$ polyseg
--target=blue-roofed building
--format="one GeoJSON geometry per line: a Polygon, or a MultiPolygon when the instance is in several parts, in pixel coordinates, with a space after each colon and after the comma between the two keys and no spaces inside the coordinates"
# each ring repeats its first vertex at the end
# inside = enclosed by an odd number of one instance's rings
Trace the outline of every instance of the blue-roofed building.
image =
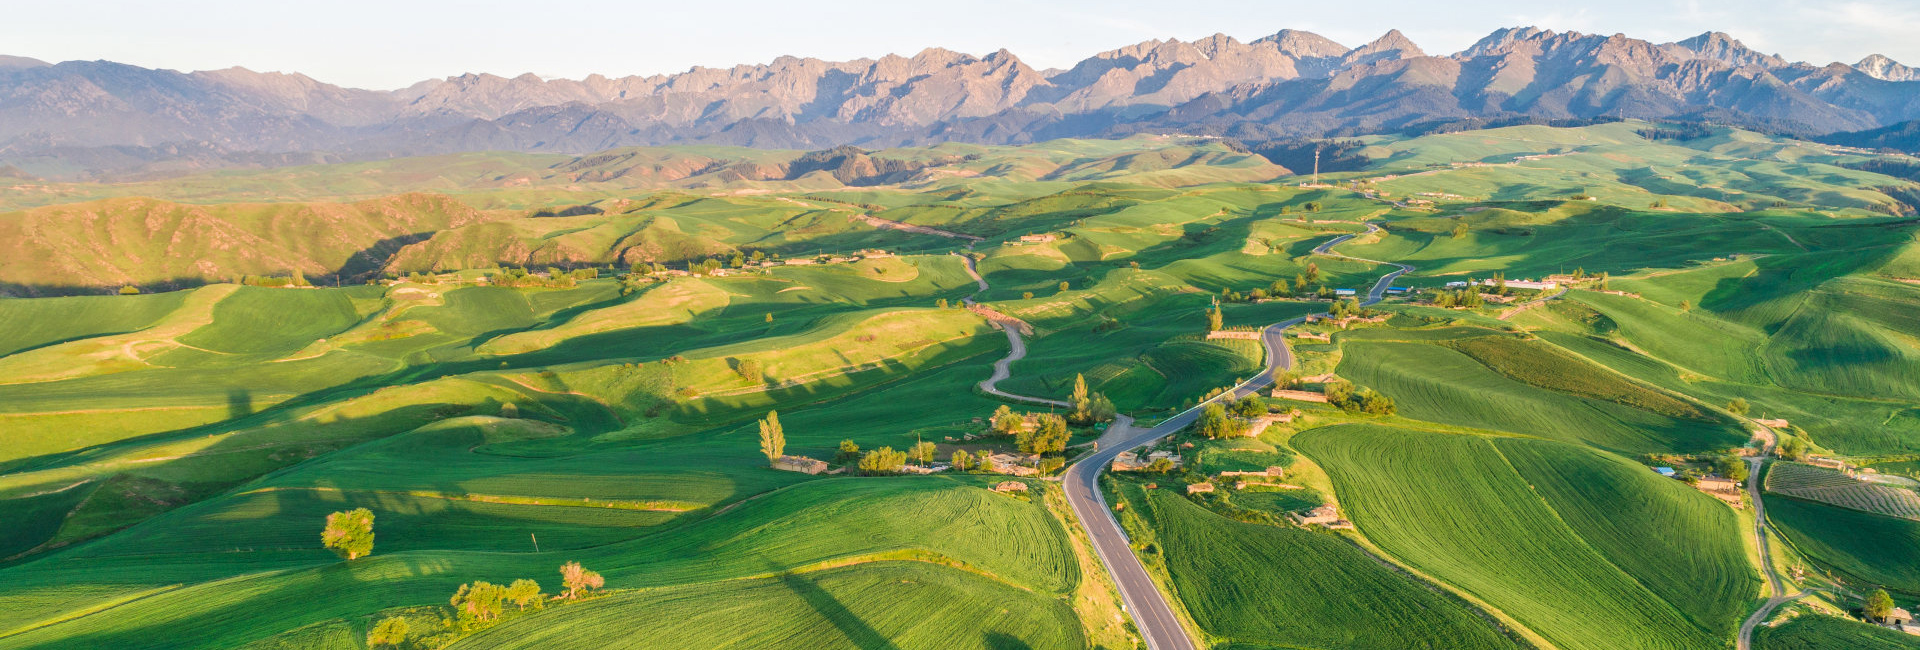
{"type": "Polygon", "coordinates": [[[1671,478],[1677,475],[1676,469],[1669,467],[1653,467],[1654,471],[1662,475],[1662,476],[1671,478]]]}

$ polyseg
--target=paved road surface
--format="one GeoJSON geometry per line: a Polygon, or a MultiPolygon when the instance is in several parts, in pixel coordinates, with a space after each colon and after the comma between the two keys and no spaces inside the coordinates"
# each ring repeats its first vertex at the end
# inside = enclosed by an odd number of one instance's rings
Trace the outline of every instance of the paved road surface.
{"type": "MultiPolygon", "coordinates": [[[[1128,421],[1118,423],[1101,439],[1098,451],[1069,467],[1063,481],[1069,503],[1119,590],[1125,607],[1151,650],[1192,650],[1195,646],[1191,635],[1186,631],[1167,600],[1132,551],[1128,540],[1098,486],[1098,477],[1121,452],[1142,446],[1182,429],[1196,419],[1205,402],[1180,413],[1145,431],[1136,431],[1128,421]]],[[[1306,320],[1302,317],[1271,325],[1263,331],[1262,341],[1267,353],[1267,366],[1261,373],[1214,399],[1237,399],[1269,385],[1276,372],[1293,366],[1293,358],[1284,340],[1284,330],[1306,320]]],[[[1398,269],[1382,277],[1361,304],[1370,305],[1379,302],[1392,281],[1413,268],[1393,263],[1398,269]]],[[[1330,252],[1330,248],[1355,236],[1345,234],[1314,249],[1317,254],[1345,257],[1330,252]]],[[[995,378],[1003,376],[997,364],[995,378]]],[[[1368,223],[1370,233],[1379,229],[1368,223]]],[[[1024,353],[1024,347],[1016,347],[1016,353],[1024,353]]]]}
{"type": "Polygon", "coordinates": [[[1786,594],[1783,581],[1779,577],[1773,565],[1766,531],[1767,521],[1764,509],[1760,476],[1761,465],[1764,457],[1771,454],[1777,439],[1771,428],[1763,426],[1759,430],[1765,432],[1766,440],[1760,455],[1746,458],[1751,472],[1748,489],[1754,509],[1754,536],[1761,563],[1770,585],[1772,596],[1757,610],[1744,621],[1739,631],[1737,646],[1738,650],[1750,650],[1752,634],[1757,625],[1765,621],[1779,606],[1807,595],[1803,593],[1786,594]]]}

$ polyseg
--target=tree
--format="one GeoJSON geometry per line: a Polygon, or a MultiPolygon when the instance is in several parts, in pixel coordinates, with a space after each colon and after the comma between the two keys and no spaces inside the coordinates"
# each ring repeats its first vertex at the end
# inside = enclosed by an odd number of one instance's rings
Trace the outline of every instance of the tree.
{"type": "Polygon", "coordinates": [[[1739,457],[1731,455],[1719,456],[1715,461],[1715,471],[1722,476],[1735,481],[1743,481],[1747,479],[1749,474],[1748,465],[1739,457]]]}
{"type": "Polygon", "coordinates": [[[1456,223],[1451,232],[1452,238],[1457,239],[1465,237],[1468,232],[1468,226],[1464,223],[1456,223]]]}
{"type": "Polygon", "coordinates": [[[1174,467],[1172,461],[1164,457],[1160,457],[1152,460],[1146,467],[1146,471],[1163,474],[1171,471],[1174,467]]]}
{"type": "Polygon", "coordinates": [[[772,323],[774,319],[773,320],[773,316],[770,312],[765,314],[765,323],[772,323]]]}
{"type": "Polygon", "coordinates": [[[592,590],[601,588],[604,584],[604,578],[596,572],[586,569],[577,562],[567,562],[560,569],[565,590],[563,597],[570,599],[575,599],[592,590]]]}
{"type": "Polygon", "coordinates": [[[117,291],[121,295],[136,295],[140,293],[140,291],[137,287],[130,285],[125,285],[117,291]]]}
{"type": "Polygon", "coordinates": [[[1055,414],[1043,414],[1036,416],[1037,426],[1020,431],[1016,439],[1016,445],[1022,452],[1036,454],[1058,453],[1063,451],[1071,435],[1065,419],[1055,414]]]}
{"type": "Polygon", "coordinates": [[[949,304],[947,298],[940,298],[936,300],[936,307],[940,309],[944,309],[948,308],[949,304]]]}
{"type": "Polygon", "coordinates": [[[955,450],[951,457],[951,464],[956,470],[965,471],[970,471],[976,467],[976,462],[972,454],[963,449],[961,450],[955,450]]]}
{"type": "Polygon", "coordinates": [[[1009,435],[1021,428],[1023,418],[1013,412],[1009,406],[1003,404],[996,409],[992,417],[992,425],[995,432],[1002,435],[1009,435]]]}
{"type": "Polygon", "coordinates": [[[858,465],[863,474],[872,475],[898,472],[905,464],[907,452],[896,451],[889,447],[882,447],[877,449],[866,452],[861,458],[858,465]]]}
{"type": "Polygon", "coordinates": [[[406,619],[399,617],[389,617],[381,620],[369,629],[367,643],[368,647],[389,646],[398,646],[406,643],[409,629],[406,619]]]}
{"type": "Polygon", "coordinates": [[[1778,445],[1777,452],[1779,456],[1788,460],[1801,460],[1807,453],[1807,444],[1803,439],[1796,437],[1783,435],[1778,445]]]}
{"type": "Polygon", "coordinates": [[[1267,413],[1267,405],[1257,395],[1249,394],[1234,403],[1231,410],[1233,414],[1247,418],[1258,417],[1267,413]]]}
{"type": "Polygon", "coordinates": [[[1727,405],[1726,409],[1731,413],[1737,416],[1744,416],[1749,412],[1750,406],[1748,402],[1742,398],[1733,398],[1727,405]]]}
{"type": "Polygon", "coordinates": [[[1885,589],[1881,588],[1876,590],[1866,598],[1863,607],[1863,613],[1871,620],[1878,622],[1883,622],[1895,606],[1889,594],[1885,589]]]}
{"type": "Polygon", "coordinates": [[[1346,403],[1352,399],[1355,389],[1352,383],[1341,380],[1337,380],[1324,384],[1322,390],[1327,399],[1328,403],[1338,406],[1346,403]]]}
{"type": "Polygon", "coordinates": [[[843,462],[860,457],[860,447],[853,441],[849,439],[840,442],[838,446],[838,452],[835,460],[843,462]]]}
{"type": "Polygon", "coordinates": [[[1682,300],[1679,304],[1679,309],[1683,312],[1689,312],[1692,308],[1692,304],[1687,300],[1682,300]]]}
{"type": "Polygon", "coordinates": [[[1217,302],[1207,312],[1209,327],[1209,331],[1219,331],[1224,329],[1224,316],[1217,302]]]}
{"type": "Polygon", "coordinates": [[[764,381],[764,376],[757,361],[752,359],[737,359],[734,366],[735,373],[742,379],[750,383],[759,382],[764,381]]]}
{"type": "Polygon", "coordinates": [[[522,578],[516,580],[506,588],[503,597],[505,601],[515,604],[519,610],[524,611],[531,605],[537,609],[544,603],[542,590],[536,581],[522,578]]]}
{"type": "Polygon", "coordinates": [[[1086,382],[1083,374],[1077,374],[1069,401],[1072,412],[1070,417],[1075,423],[1086,424],[1091,422],[1091,400],[1086,382]]]}
{"type": "Polygon", "coordinates": [[[1117,409],[1110,399],[1100,393],[1095,393],[1090,401],[1089,410],[1089,422],[1106,422],[1115,420],[1117,416],[1117,409]]]}
{"type": "Polygon", "coordinates": [[[370,554],[374,547],[373,513],[365,508],[358,508],[350,511],[335,512],[328,515],[322,537],[323,545],[349,560],[353,560],[370,554]]]}
{"type": "Polygon", "coordinates": [[[777,411],[770,410],[765,419],[759,421],[759,430],[761,450],[767,457],[770,463],[776,461],[784,455],[784,448],[785,444],[783,428],[777,417],[777,411]]]}
{"type": "Polygon", "coordinates": [[[937,452],[937,447],[935,443],[931,442],[922,441],[917,443],[908,450],[908,457],[912,460],[919,463],[929,463],[933,461],[937,452]]]}
{"type": "Polygon", "coordinates": [[[1070,286],[1069,281],[1063,281],[1059,283],[1059,291],[1064,292],[1069,290],[1070,286]]]}
{"type": "Polygon", "coordinates": [[[1033,292],[1027,291],[1022,293],[1022,299],[1026,299],[1031,300],[1034,296],[1033,292]]]}
{"type": "Polygon", "coordinates": [[[478,581],[461,585],[449,601],[463,620],[486,622],[497,619],[502,612],[502,604],[506,588],[484,581],[478,581]]]}

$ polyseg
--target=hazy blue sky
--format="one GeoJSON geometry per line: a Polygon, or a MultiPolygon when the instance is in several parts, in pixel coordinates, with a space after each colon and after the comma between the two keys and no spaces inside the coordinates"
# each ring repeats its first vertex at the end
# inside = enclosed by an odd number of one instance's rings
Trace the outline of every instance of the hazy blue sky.
{"type": "Polygon", "coordinates": [[[1021,1],[834,0],[632,1],[613,0],[420,2],[405,0],[333,0],[293,3],[253,0],[66,0],[62,2],[11,2],[0,19],[0,53],[48,60],[105,59],[146,66],[190,70],[243,66],[255,70],[298,71],[334,84],[383,89],[465,72],[577,77],[596,72],[612,76],[676,72],[691,67],[763,62],[784,54],[844,59],[913,52],[932,45],[978,54],[1006,48],[1037,68],[1063,67],[1098,51],[1153,38],[1193,39],[1221,31],[1246,41],[1286,28],[1311,30],[1351,46],[1366,42],[1391,28],[1400,29],[1430,53],[1456,52],[1497,27],[1525,25],[1630,36],[1665,42],[1712,30],[1729,32],[1757,49],[1815,63],[1852,62],[1876,51],[1907,63],[1920,63],[1920,0],[1620,0],[1592,3],[1496,0],[1408,1],[1105,0],[1021,1]]]}

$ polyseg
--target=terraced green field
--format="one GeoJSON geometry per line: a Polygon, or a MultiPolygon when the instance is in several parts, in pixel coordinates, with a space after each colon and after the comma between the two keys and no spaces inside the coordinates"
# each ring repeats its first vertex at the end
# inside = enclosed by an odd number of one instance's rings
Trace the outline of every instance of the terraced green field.
{"type": "Polygon", "coordinates": [[[1768,495],[1766,501],[1769,518],[1780,529],[1796,548],[1820,565],[1833,568],[1850,577],[1910,594],[1920,594],[1920,522],[1862,512],[1784,496],[1768,495]]]}

